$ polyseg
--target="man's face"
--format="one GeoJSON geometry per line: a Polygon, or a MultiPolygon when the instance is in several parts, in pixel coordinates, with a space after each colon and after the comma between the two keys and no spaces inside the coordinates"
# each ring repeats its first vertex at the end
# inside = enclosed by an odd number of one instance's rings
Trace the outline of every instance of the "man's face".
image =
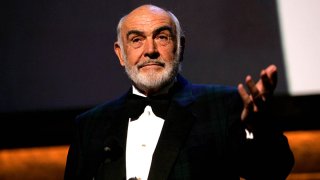
{"type": "Polygon", "coordinates": [[[121,30],[122,45],[115,43],[115,51],[119,58],[121,65],[124,66],[130,78],[139,89],[147,94],[152,93],[173,80],[178,70],[179,62],[178,58],[176,55],[176,32],[174,24],[169,15],[165,12],[161,10],[148,7],[149,8],[143,8],[137,9],[128,15],[124,21],[121,30]]]}

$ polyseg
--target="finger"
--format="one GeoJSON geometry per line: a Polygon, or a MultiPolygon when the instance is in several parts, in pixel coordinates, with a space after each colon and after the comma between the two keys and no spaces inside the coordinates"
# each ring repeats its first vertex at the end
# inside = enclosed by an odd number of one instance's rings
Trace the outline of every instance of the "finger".
{"type": "Polygon", "coordinates": [[[276,66],[272,64],[273,65],[268,66],[264,71],[267,75],[271,84],[275,87],[277,83],[277,75],[278,77],[277,72],[277,68],[276,66]]]}
{"type": "Polygon", "coordinates": [[[253,100],[258,97],[260,96],[260,94],[259,90],[256,86],[255,82],[253,81],[251,76],[247,76],[246,79],[246,84],[251,95],[253,99],[253,100]]]}
{"type": "Polygon", "coordinates": [[[238,86],[238,91],[243,101],[244,106],[243,110],[241,114],[241,120],[244,121],[246,120],[249,115],[249,112],[252,108],[252,101],[249,94],[248,94],[243,85],[243,84],[240,83],[238,86]]]}
{"type": "Polygon", "coordinates": [[[261,91],[260,89],[262,95],[265,94],[266,94],[273,91],[273,86],[271,80],[268,76],[265,70],[262,70],[260,76],[261,82],[262,80],[262,85],[263,85],[261,89],[261,91]]]}
{"type": "Polygon", "coordinates": [[[276,87],[278,79],[278,73],[277,68],[278,67],[274,66],[271,73],[268,74],[270,75],[268,75],[272,81],[274,88],[276,87]]]}
{"type": "Polygon", "coordinates": [[[266,70],[268,74],[272,74],[272,73],[277,71],[277,67],[273,64],[269,65],[265,70],[266,70]]]}
{"type": "MultiPolygon", "coordinates": [[[[251,101],[253,102],[250,102],[252,106],[254,112],[258,112],[260,107],[262,107],[263,103],[264,102],[266,98],[263,96],[261,91],[257,88],[257,86],[253,80],[252,80],[251,76],[247,76],[246,81],[246,83],[250,92],[251,96],[251,101]]],[[[249,108],[249,105],[248,106],[249,108]]]]}
{"type": "Polygon", "coordinates": [[[249,110],[245,108],[245,110],[244,108],[241,114],[241,120],[244,121],[246,120],[249,115],[249,110]]]}
{"type": "Polygon", "coordinates": [[[250,97],[249,95],[245,89],[243,85],[243,84],[240,83],[238,86],[238,91],[246,107],[250,102],[251,100],[250,101],[250,97]]]}
{"type": "Polygon", "coordinates": [[[261,71],[260,75],[260,79],[262,83],[262,87],[261,85],[260,90],[262,92],[260,92],[262,96],[267,96],[273,93],[274,90],[276,86],[277,82],[277,71],[276,66],[272,65],[269,66],[269,67],[261,71]]]}

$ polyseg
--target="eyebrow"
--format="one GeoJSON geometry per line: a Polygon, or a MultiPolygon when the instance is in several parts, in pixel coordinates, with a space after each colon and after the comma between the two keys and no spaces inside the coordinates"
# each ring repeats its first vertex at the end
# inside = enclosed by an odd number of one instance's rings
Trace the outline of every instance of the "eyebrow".
{"type": "Polygon", "coordinates": [[[126,35],[127,39],[128,39],[131,34],[143,35],[144,33],[142,31],[136,30],[132,30],[128,31],[126,35]]]}
{"type": "Polygon", "coordinates": [[[159,34],[161,31],[168,30],[172,36],[173,32],[173,28],[169,26],[162,26],[158,28],[153,31],[153,34],[159,34]]]}
{"type": "MultiPolygon", "coordinates": [[[[154,34],[158,34],[162,31],[167,30],[171,33],[169,34],[173,34],[173,28],[169,26],[162,26],[156,29],[152,32],[153,36],[154,34]]],[[[142,35],[144,35],[144,32],[143,31],[135,30],[131,30],[129,31],[128,31],[126,35],[127,39],[128,39],[131,34],[142,35]]]]}

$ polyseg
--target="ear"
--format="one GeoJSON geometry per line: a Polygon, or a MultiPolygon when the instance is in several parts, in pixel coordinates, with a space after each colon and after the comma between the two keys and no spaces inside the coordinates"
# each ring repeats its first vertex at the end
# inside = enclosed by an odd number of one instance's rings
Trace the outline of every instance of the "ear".
{"type": "Polygon", "coordinates": [[[124,66],[125,65],[122,53],[121,47],[118,42],[115,42],[114,45],[114,50],[118,58],[121,65],[124,66]]]}
{"type": "Polygon", "coordinates": [[[185,38],[186,37],[182,36],[180,38],[180,56],[179,61],[182,62],[183,60],[184,51],[185,47],[185,38]]]}

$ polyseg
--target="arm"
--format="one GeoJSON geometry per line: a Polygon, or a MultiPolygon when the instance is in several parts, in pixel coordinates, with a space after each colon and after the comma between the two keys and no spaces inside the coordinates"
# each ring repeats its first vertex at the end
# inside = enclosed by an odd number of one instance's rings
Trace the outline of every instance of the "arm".
{"type": "Polygon", "coordinates": [[[244,145],[241,150],[241,154],[240,161],[242,164],[240,168],[241,170],[241,175],[248,180],[253,179],[267,179],[284,180],[288,175],[293,167],[294,161],[293,153],[291,151],[287,139],[279,128],[274,124],[275,120],[268,108],[270,107],[272,101],[271,100],[273,93],[277,83],[277,68],[275,65],[271,65],[262,70],[260,74],[260,78],[256,83],[253,81],[251,76],[247,76],[245,82],[248,92],[245,89],[243,84],[238,84],[238,90],[243,102],[243,108],[241,116],[241,119],[247,129],[254,134],[254,139],[245,141],[244,145]]]}
{"type": "Polygon", "coordinates": [[[64,180],[69,180],[76,179],[80,178],[78,176],[79,165],[81,157],[80,148],[80,142],[79,135],[78,126],[76,126],[74,134],[73,141],[69,147],[66,164],[64,175],[64,180]]]}

